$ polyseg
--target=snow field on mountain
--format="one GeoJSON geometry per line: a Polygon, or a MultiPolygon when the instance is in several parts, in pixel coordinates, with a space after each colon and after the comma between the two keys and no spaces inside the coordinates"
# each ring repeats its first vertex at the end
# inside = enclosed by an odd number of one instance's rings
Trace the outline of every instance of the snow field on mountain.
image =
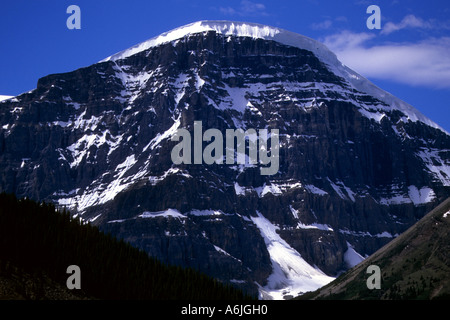
{"type": "Polygon", "coordinates": [[[10,99],[14,97],[15,96],[1,95],[0,96],[0,101],[2,101],[10,99]]]}
{"type": "Polygon", "coordinates": [[[344,260],[347,264],[349,268],[351,268],[363,261],[365,258],[360,255],[348,241],[347,243],[348,248],[347,250],[344,254],[344,260]]]}
{"type": "MultiPolygon", "coordinates": [[[[404,113],[408,119],[414,122],[419,121],[446,132],[446,131],[408,104],[376,86],[368,80],[344,65],[337,59],[336,55],[332,52],[323,44],[317,41],[302,35],[279,28],[254,23],[225,21],[198,21],[166,32],[106,58],[99,62],[114,61],[123,59],[156,46],[171,42],[176,40],[181,39],[193,34],[211,31],[228,36],[247,37],[255,39],[273,40],[282,44],[307,50],[312,52],[323,62],[337,75],[345,79],[354,88],[359,91],[373,96],[392,108],[397,109],[404,113]]],[[[374,117],[373,112],[362,112],[367,116],[374,117]]]]}
{"type": "Polygon", "coordinates": [[[315,290],[325,285],[335,279],[326,275],[320,270],[308,264],[295,249],[294,249],[285,241],[280,236],[276,231],[279,228],[273,224],[259,212],[257,212],[257,217],[251,217],[252,221],[259,229],[265,241],[272,262],[273,272],[269,277],[267,285],[261,288],[261,294],[267,297],[267,295],[276,300],[280,300],[289,295],[296,296],[302,293],[315,290]]]}

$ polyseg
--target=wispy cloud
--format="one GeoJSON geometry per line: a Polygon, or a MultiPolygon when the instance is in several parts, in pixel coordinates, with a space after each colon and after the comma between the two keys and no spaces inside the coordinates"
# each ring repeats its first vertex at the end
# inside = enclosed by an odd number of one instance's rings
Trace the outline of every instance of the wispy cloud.
{"type": "Polygon", "coordinates": [[[416,86],[423,86],[435,88],[443,88],[450,89],[450,48],[450,37],[431,38],[417,42],[389,43],[373,44],[376,36],[372,33],[354,33],[347,31],[328,36],[323,41],[328,48],[337,54],[338,58],[346,65],[368,78],[375,78],[395,81],[401,83],[416,86]]]}
{"type": "Polygon", "coordinates": [[[237,8],[229,7],[219,7],[219,11],[226,15],[235,16],[267,16],[268,14],[265,5],[261,3],[254,2],[247,0],[242,0],[237,8]]]}
{"type": "Polygon", "coordinates": [[[266,10],[265,5],[261,3],[257,3],[246,0],[242,0],[244,1],[241,1],[241,7],[242,11],[248,14],[266,14],[266,10]]]}
{"type": "Polygon", "coordinates": [[[348,21],[346,17],[344,16],[338,16],[333,19],[330,19],[329,17],[323,21],[319,22],[313,23],[310,25],[311,29],[316,30],[326,30],[330,29],[336,25],[336,23],[339,24],[347,23],[348,21]]]}
{"type": "Polygon", "coordinates": [[[332,26],[333,22],[333,21],[329,19],[319,23],[313,23],[311,26],[312,29],[315,30],[324,30],[328,29],[332,26]]]}
{"type": "Polygon", "coordinates": [[[226,15],[235,15],[237,13],[235,9],[231,7],[221,7],[220,6],[219,11],[222,13],[226,15]]]}
{"type": "Polygon", "coordinates": [[[387,22],[383,27],[381,33],[384,34],[388,34],[404,29],[418,28],[423,29],[432,29],[434,24],[430,21],[426,21],[420,18],[413,15],[406,15],[399,23],[387,22]]]}

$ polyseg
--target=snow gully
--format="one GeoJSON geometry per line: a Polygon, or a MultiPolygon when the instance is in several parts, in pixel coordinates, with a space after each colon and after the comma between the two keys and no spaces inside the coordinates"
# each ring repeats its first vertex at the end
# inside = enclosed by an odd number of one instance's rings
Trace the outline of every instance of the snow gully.
{"type": "MultiPolygon", "coordinates": [[[[261,129],[257,132],[254,128],[245,130],[240,129],[226,129],[225,157],[226,159],[225,163],[229,165],[235,164],[235,154],[236,152],[237,164],[246,165],[246,158],[248,158],[247,165],[257,165],[259,156],[259,163],[265,166],[260,166],[260,171],[261,175],[273,175],[277,173],[279,169],[279,129],[272,129],[269,134],[267,129],[261,129]],[[268,147],[268,139],[272,140],[270,150],[268,147]],[[246,141],[248,141],[248,157],[246,154],[246,141]],[[236,142],[236,151],[235,148],[235,140],[236,142]]],[[[203,162],[207,164],[223,164],[224,160],[224,154],[223,136],[221,131],[217,129],[208,129],[203,134],[202,121],[194,121],[193,164],[202,164],[203,162]],[[203,150],[203,141],[210,142],[203,150]]],[[[173,147],[171,154],[171,159],[174,164],[192,164],[191,133],[186,129],[182,128],[176,130],[175,134],[171,137],[171,141],[179,141],[181,136],[183,140],[173,147]]]]}

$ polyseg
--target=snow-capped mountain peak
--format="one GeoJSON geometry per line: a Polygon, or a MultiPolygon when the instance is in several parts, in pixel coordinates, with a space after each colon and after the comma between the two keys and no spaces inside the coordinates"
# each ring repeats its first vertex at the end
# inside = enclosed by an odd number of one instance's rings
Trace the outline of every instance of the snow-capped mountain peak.
{"type": "Polygon", "coordinates": [[[216,33],[228,36],[245,37],[275,41],[282,44],[295,47],[313,52],[315,56],[324,63],[337,75],[345,79],[351,87],[360,92],[373,96],[387,105],[391,108],[399,110],[406,115],[406,119],[414,122],[419,121],[438,129],[448,134],[444,129],[410,105],[378,87],[364,77],[340,62],[335,54],[331,51],[323,44],[315,40],[300,34],[279,28],[256,23],[216,20],[204,20],[191,23],[166,32],[106,58],[99,62],[114,61],[126,58],[138,53],[163,44],[184,38],[190,35],[210,31],[215,31],[216,33]]]}
{"type": "MultiPolygon", "coordinates": [[[[277,28],[254,23],[223,21],[204,20],[206,21],[199,21],[182,26],[145,41],[125,50],[108,57],[101,61],[117,60],[125,58],[155,46],[183,38],[189,35],[209,31],[214,31],[220,34],[227,35],[249,37],[269,40],[273,40],[286,44],[293,45],[292,41],[289,41],[290,37],[283,36],[283,33],[290,32],[277,28]],[[284,43],[282,39],[288,40],[289,43],[284,43]]],[[[299,35],[305,42],[307,38],[299,35]]],[[[310,42],[315,40],[309,39],[310,42]]]]}
{"type": "Polygon", "coordinates": [[[272,40],[287,45],[307,50],[312,52],[320,59],[324,62],[331,65],[337,65],[341,64],[334,53],[329,50],[324,44],[303,35],[279,28],[256,23],[216,20],[204,20],[185,25],[159,35],[106,58],[100,62],[109,61],[113,61],[126,58],[135,54],[149,49],[150,48],[195,34],[203,32],[214,31],[225,36],[248,37],[256,39],[272,40]]]}
{"type": "Polygon", "coordinates": [[[0,101],[2,101],[10,99],[14,97],[15,96],[4,95],[0,95],[0,101]]]}

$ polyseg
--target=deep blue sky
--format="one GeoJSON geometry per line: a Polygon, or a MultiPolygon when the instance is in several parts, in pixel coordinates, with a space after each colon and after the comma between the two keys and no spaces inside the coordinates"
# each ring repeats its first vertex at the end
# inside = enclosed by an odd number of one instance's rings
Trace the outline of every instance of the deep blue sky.
{"type": "Polygon", "coordinates": [[[409,103],[450,132],[450,2],[445,0],[388,0],[384,1],[366,0],[327,1],[323,0],[293,0],[289,1],[237,0],[224,1],[212,0],[115,1],[59,0],[3,0],[0,7],[0,95],[16,95],[35,88],[38,79],[48,74],[66,72],[95,63],[110,55],[171,29],[199,20],[230,20],[255,22],[275,26],[305,35],[323,42],[336,53],[343,62],[382,88],[409,103]],[[74,4],[81,8],[81,30],[70,30],[66,27],[67,7],[74,4]],[[374,4],[381,8],[381,30],[370,30],[366,27],[367,7],[374,4]]]}

